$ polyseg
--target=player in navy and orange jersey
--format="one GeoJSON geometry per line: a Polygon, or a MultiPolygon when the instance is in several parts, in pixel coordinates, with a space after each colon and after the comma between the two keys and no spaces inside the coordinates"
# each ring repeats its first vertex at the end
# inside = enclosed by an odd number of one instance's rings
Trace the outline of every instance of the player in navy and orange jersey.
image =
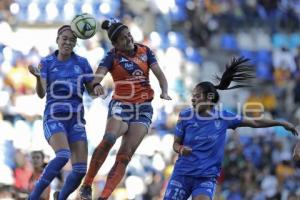
{"type": "Polygon", "coordinates": [[[36,91],[39,97],[42,98],[46,95],[46,104],[44,112],[43,121],[44,131],[45,137],[52,148],[55,152],[55,157],[48,163],[39,179],[36,183],[29,197],[30,200],[38,200],[45,189],[58,174],[65,164],[71,159],[72,165],[72,170],[66,179],[61,191],[55,193],[55,199],[64,200],[79,186],[86,172],[87,166],[87,140],[85,128],[84,111],[82,100],[83,93],[86,89],[91,92],[92,90],[93,72],[91,67],[86,58],[81,57],[73,52],[77,39],[74,35],[69,25],[64,25],[58,29],[56,41],[58,45],[58,50],[42,59],[38,68],[29,65],[29,71],[37,78],[36,91]]]}
{"type": "Polygon", "coordinates": [[[92,199],[91,186],[94,178],[107,156],[108,153],[118,137],[122,136],[122,141],[121,146],[117,154],[114,165],[108,175],[106,184],[99,199],[107,199],[111,194],[124,175],[127,166],[137,148],[148,131],[151,122],[153,111],[151,104],[154,94],[149,82],[149,71],[151,70],[158,80],[162,91],[160,96],[162,99],[171,100],[168,94],[168,86],[167,81],[163,73],[158,64],[153,52],[146,46],[140,44],[134,43],[130,32],[127,26],[119,22],[111,20],[112,21],[105,20],[102,25],[102,28],[107,30],[108,36],[114,47],[104,58],[101,62],[96,72],[96,77],[94,81],[94,93],[100,96],[104,92],[100,83],[105,75],[110,72],[113,78],[115,86],[115,91],[109,106],[109,110],[106,128],[104,136],[102,140],[93,153],[89,168],[83,184],[80,190],[81,199],[92,199]]]}
{"type": "Polygon", "coordinates": [[[227,90],[247,86],[247,80],[254,77],[252,74],[253,67],[247,64],[247,59],[241,58],[233,59],[231,63],[227,66],[225,71],[219,79],[219,84],[215,85],[207,81],[198,83],[193,90],[191,102],[193,106],[180,112],[178,121],[176,126],[174,139],[173,148],[179,155],[174,167],[172,175],[170,179],[165,193],[164,200],[186,200],[191,196],[193,200],[212,200],[216,189],[216,178],[220,175],[222,162],[224,155],[224,151],[226,135],[226,130],[241,127],[251,127],[256,128],[278,126],[282,126],[294,135],[298,135],[298,132],[293,124],[288,122],[257,118],[255,119],[233,113],[220,109],[216,105],[219,100],[219,94],[217,90],[227,90]],[[237,82],[240,84],[229,88],[232,82],[237,82]]]}
{"type": "MultiPolygon", "coordinates": [[[[44,161],[45,156],[43,152],[41,151],[34,151],[32,152],[31,153],[31,158],[32,162],[33,170],[32,174],[29,180],[29,182],[28,191],[30,192],[33,190],[34,186],[38,180],[41,175],[46,164],[44,161]]],[[[41,200],[49,200],[50,198],[50,186],[48,186],[43,192],[40,197],[41,200]]]]}

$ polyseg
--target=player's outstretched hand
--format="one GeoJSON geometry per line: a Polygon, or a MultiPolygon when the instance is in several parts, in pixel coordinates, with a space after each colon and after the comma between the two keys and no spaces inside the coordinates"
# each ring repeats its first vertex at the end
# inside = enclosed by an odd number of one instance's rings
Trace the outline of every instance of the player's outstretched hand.
{"type": "Polygon", "coordinates": [[[162,93],[160,96],[161,99],[170,100],[172,100],[172,98],[166,93],[162,93]]]}
{"type": "Polygon", "coordinates": [[[284,122],[283,127],[287,130],[291,132],[293,132],[291,133],[295,136],[298,136],[299,134],[299,133],[295,126],[292,124],[288,122],[284,122]]]}
{"type": "Polygon", "coordinates": [[[40,70],[38,68],[31,65],[29,65],[28,68],[29,72],[36,77],[39,77],[40,75],[40,70]]]}

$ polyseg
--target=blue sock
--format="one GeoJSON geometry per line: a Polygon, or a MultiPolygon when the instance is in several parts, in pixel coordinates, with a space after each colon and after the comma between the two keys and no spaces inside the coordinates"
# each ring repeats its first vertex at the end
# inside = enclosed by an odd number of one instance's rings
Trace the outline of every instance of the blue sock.
{"type": "Polygon", "coordinates": [[[62,168],[68,161],[71,155],[70,150],[66,149],[61,149],[56,152],[56,157],[48,163],[41,176],[37,182],[33,190],[30,195],[29,199],[32,200],[39,200],[40,196],[44,190],[59,173],[62,168]]]}
{"type": "Polygon", "coordinates": [[[87,170],[87,164],[85,163],[74,163],[72,166],[72,171],[68,176],[59,194],[59,200],[63,200],[67,199],[70,194],[81,184],[81,181],[85,175],[87,170]]]}

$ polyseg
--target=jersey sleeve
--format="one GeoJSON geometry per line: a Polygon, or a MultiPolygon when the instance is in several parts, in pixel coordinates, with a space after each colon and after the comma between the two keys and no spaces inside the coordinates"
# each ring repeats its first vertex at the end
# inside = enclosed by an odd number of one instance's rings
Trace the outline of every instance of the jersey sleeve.
{"type": "Polygon", "coordinates": [[[175,129],[175,136],[182,138],[184,137],[185,132],[184,123],[185,125],[184,117],[182,113],[180,113],[178,119],[175,129]]]}
{"type": "Polygon", "coordinates": [[[233,129],[237,128],[242,122],[243,121],[243,117],[242,116],[232,112],[226,111],[224,111],[224,115],[225,119],[226,120],[228,124],[228,128],[233,129]]]}
{"type": "Polygon", "coordinates": [[[98,67],[104,67],[108,69],[109,71],[112,67],[114,59],[114,55],[112,51],[111,51],[106,54],[106,55],[101,61],[98,67]]]}
{"type": "Polygon", "coordinates": [[[87,59],[85,59],[84,65],[84,69],[85,77],[84,82],[87,83],[91,82],[93,79],[93,72],[92,68],[89,63],[87,59]]]}
{"type": "Polygon", "coordinates": [[[38,69],[40,70],[40,74],[41,78],[46,80],[48,75],[47,74],[47,65],[44,59],[41,59],[40,64],[39,62],[38,69]]]}
{"type": "Polygon", "coordinates": [[[153,51],[149,48],[147,46],[147,62],[150,67],[155,64],[157,64],[157,60],[155,55],[153,51]]]}

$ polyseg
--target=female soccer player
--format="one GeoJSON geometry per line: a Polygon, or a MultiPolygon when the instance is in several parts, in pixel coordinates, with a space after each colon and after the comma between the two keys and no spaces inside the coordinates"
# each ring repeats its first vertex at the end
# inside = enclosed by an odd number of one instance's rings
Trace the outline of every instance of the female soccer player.
{"type": "Polygon", "coordinates": [[[72,163],[72,170],[65,182],[61,191],[55,193],[55,199],[64,200],[80,185],[82,179],[86,173],[87,165],[87,141],[85,127],[85,121],[83,117],[84,109],[82,103],[82,98],[85,87],[88,91],[92,91],[92,87],[93,73],[91,67],[86,59],[77,55],[73,51],[77,40],[72,31],[69,25],[64,25],[58,29],[56,41],[58,45],[58,50],[41,60],[38,68],[29,65],[29,71],[37,78],[36,91],[39,97],[42,98],[47,94],[46,104],[44,112],[44,131],[45,137],[55,152],[55,158],[50,161],[35,186],[29,197],[30,200],[38,200],[45,189],[68,161],[70,158],[72,163]]]}
{"type": "Polygon", "coordinates": [[[149,83],[149,71],[151,70],[158,80],[162,91],[160,98],[167,100],[172,100],[168,94],[168,86],[167,81],[163,73],[158,64],[153,52],[146,46],[134,42],[127,26],[119,22],[105,20],[102,24],[102,28],[107,30],[108,36],[114,47],[108,53],[101,62],[96,72],[96,76],[94,86],[94,92],[97,96],[103,94],[103,88],[100,83],[105,75],[110,72],[113,78],[115,86],[114,94],[109,106],[108,118],[104,137],[93,153],[89,168],[83,184],[80,190],[80,195],[82,199],[91,199],[91,187],[93,180],[99,169],[107,157],[108,153],[118,137],[122,136],[122,142],[114,164],[108,175],[106,184],[99,199],[107,199],[111,194],[124,175],[127,166],[137,148],[148,131],[151,122],[153,110],[151,104],[154,94],[149,83]]]}
{"type": "MultiPolygon", "coordinates": [[[[43,152],[41,151],[35,151],[31,152],[31,158],[33,167],[33,171],[31,176],[29,180],[29,184],[28,191],[30,192],[33,190],[34,186],[41,175],[46,164],[44,161],[45,156],[43,152]]],[[[49,200],[50,198],[50,187],[47,187],[40,196],[40,199],[43,200],[49,200]]]]}
{"type": "Polygon", "coordinates": [[[287,122],[263,119],[250,119],[236,115],[227,111],[221,109],[217,109],[214,105],[219,101],[219,95],[217,90],[226,90],[246,86],[245,83],[248,79],[253,78],[251,71],[251,67],[247,63],[248,59],[239,58],[233,59],[230,65],[226,67],[226,71],[223,74],[218,85],[214,85],[210,82],[202,82],[196,85],[192,94],[192,107],[184,110],[180,112],[178,121],[176,127],[173,146],[174,151],[178,153],[179,157],[175,164],[174,169],[165,193],[164,200],[187,200],[191,195],[193,200],[212,200],[216,186],[216,179],[219,175],[224,154],[225,138],[227,129],[233,129],[244,126],[256,128],[262,127],[281,126],[290,131],[296,136],[298,133],[293,125],[287,122]],[[241,84],[229,88],[229,84],[234,81],[241,84]]]}

